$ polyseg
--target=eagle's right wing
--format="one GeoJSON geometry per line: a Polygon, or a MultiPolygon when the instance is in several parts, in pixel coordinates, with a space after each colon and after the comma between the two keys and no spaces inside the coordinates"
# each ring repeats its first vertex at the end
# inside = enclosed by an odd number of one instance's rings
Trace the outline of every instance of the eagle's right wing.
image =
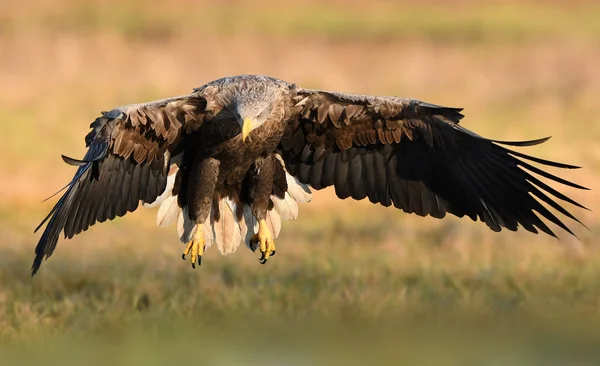
{"type": "Polygon", "coordinates": [[[165,189],[172,153],[184,136],[200,128],[203,122],[207,102],[205,98],[196,94],[183,96],[142,104],[120,107],[104,113],[91,124],[92,131],[86,136],[87,153],[81,161],[63,156],[63,161],[79,167],[72,181],[65,187],[65,192],[51,211],[38,227],[36,231],[48,222],[35,250],[35,257],[32,267],[32,275],[37,272],[44,258],[50,257],[55,249],[61,230],[67,239],[87,229],[97,221],[103,222],[133,211],[138,207],[139,201],[150,203],[162,194],[165,189]]]}

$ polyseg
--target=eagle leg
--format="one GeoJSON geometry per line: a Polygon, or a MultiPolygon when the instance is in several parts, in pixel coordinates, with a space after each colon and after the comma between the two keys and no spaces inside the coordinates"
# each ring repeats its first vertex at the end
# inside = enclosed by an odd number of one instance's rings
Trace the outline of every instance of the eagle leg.
{"type": "Polygon", "coordinates": [[[200,267],[202,258],[205,248],[205,238],[203,232],[203,224],[198,224],[195,232],[193,236],[191,241],[187,244],[185,249],[182,255],[182,259],[185,260],[187,255],[191,253],[190,259],[192,266],[192,268],[196,269],[196,261],[200,267]]]}
{"type": "Polygon", "coordinates": [[[263,220],[259,220],[259,228],[258,233],[253,236],[250,242],[252,248],[256,248],[257,244],[261,253],[259,260],[261,264],[265,264],[270,257],[275,255],[276,249],[274,241],[273,235],[269,229],[266,220],[262,219],[263,220]]]}

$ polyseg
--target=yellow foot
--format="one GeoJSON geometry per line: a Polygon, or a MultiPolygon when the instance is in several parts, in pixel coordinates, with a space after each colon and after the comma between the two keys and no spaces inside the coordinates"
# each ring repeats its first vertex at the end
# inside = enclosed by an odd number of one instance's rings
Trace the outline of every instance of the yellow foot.
{"type": "Polygon", "coordinates": [[[203,257],[205,246],[205,240],[203,232],[203,225],[198,225],[196,230],[191,241],[187,245],[182,255],[182,259],[185,260],[187,255],[191,254],[190,260],[192,264],[192,268],[196,268],[196,262],[201,266],[202,255],[203,257]]]}
{"type": "Polygon", "coordinates": [[[266,221],[264,219],[259,221],[259,229],[258,233],[253,236],[250,242],[251,248],[255,252],[257,245],[261,253],[259,260],[261,264],[265,264],[270,257],[275,255],[276,251],[273,235],[268,228],[266,221]]]}

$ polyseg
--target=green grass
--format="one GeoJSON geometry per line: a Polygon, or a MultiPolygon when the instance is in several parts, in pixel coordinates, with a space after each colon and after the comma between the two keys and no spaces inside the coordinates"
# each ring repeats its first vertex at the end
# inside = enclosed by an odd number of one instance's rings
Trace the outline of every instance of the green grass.
{"type": "Polygon", "coordinates": [[[135,246],[135,238],[149,236],[142,227],[109,225],[83,236],[66,251],[65,244],[34,279],[28,278],[29,253],[19,252],[3,256],[0,278],[3,287],[0,296],[0,355],[21,362],[39,360],[42,353],[55,364],[74,363],[89,359],[96,364],[159,364],[169,361],[239,364],[283,360],[289,364],[325,364],[329,361],[394,363],[401,359],[419,364],[459,365],[470,359],[494,361],[497,357],[542,360],[556,353],[572,361],[576,358],[591,359],[598,355],[592,346],[598,340],[600,273],[597,259],[589,258],[584,262],[551,260],[541,245],[534,250],[541,260],[520,271],[510,253],[514,248],[499,244],[492,251],[496,257],[491,267],[477,259],[476,249],[471,249],[472,260],[465,263],[454,249],[424,247],[427,233],[417,231],[415,242],[394,244],[410,253],[404,260],[380,245],[356,240],[343,243],[310,243],[282,238],[277,256],[264,266],[244,249],[232,257],[221,257],[211,251],[198,271],[176,258],[180,247],[169,241],[173,233],[150,229],[154,242],[135,246]],[[437,257],[437,264],[429,267],[413,259],[422,256],[437,257]]]}

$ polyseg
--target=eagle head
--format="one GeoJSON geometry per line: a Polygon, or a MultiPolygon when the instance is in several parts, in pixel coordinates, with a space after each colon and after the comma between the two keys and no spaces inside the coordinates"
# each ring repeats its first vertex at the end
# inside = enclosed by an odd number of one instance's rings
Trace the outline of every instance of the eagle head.
{"type": "Polygon", "coordinates": [[[272,110],[272,105],[267,101],[259,101],[255,100],[251,101],[243,100],[236,104],[237,119],[241,129],[242,140],[245,142],[249,134],[254,130],[264,124],[271,114],[272,110]]]}

